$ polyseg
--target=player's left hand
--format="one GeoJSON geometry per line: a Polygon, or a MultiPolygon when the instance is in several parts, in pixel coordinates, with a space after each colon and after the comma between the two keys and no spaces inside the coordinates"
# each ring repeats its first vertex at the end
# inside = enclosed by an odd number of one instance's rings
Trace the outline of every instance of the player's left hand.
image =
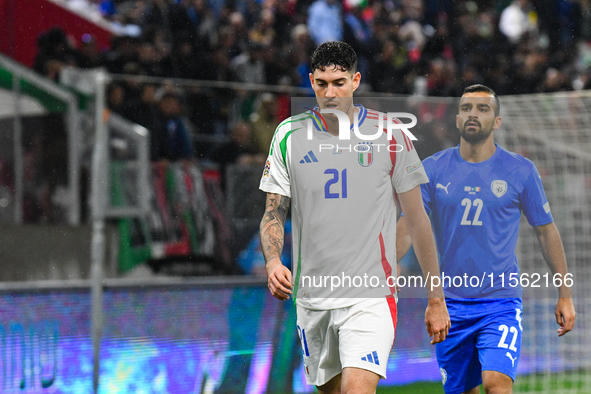
{"type": "Polygon", "coordinates": [[[559,336],[562,336],[568,332],[571,331],[574,326],[576,314],[574,307],[573,298],[559,298],[555,310],[556,322],[561,326],[557,331],[559,336]]]}
{"type": "Polygon", "coordinates": [[[443,342],[448,334],[451,327],[451,323],[450,319],[444,298],[429,298],[428,305],[425,314],[425,322],[428,333],[432,339],[430,343],[433,345],[437,343],[443,342]]]}

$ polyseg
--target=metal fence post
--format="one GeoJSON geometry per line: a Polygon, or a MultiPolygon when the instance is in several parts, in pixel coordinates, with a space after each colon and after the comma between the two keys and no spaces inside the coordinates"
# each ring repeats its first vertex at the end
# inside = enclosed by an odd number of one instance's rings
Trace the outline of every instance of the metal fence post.
{"type": "Polygon", "coordinates": [[[70,203],[70,211],[68,217],[69,225],[78,226],[80,223],[80,158],[82,147],[79,123],[78,103],[76,99],[67,100],[66,124],[68,139],[68,183],[70,203]]]}
{"type": "Polygon", "coordinates": [[[98,393],[100,368],[100,350],[103,322],[103,270],[105,254],[105,209],[109,193],[109,183],[106,176],[108,136],[104,117],[105,105],[105,84],[107,77],[103,71],[97,71],[95,78],[95,142],[92,160],[91,179],[91,196],[92,224],[91,273],[92,317],[91,321],[92,327],[93,359],[93,386],[94,394],[98,393]]]}
{"type": "Polygon", "coordinates": [[[22,127],[21,94],[20,75],[13,71],[13,88],[15,99],[13,125],[14,139],[13,143],[14,151],[14,186],[15,190],[14,203],[15,224],[21,224],[23,220],[23,205],[24,171],[22,141],[22,127]]]}

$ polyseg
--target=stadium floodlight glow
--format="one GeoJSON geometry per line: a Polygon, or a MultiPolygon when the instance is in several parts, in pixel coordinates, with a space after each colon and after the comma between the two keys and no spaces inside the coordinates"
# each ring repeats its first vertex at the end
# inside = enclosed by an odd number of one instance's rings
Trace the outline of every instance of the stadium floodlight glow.
{"type": "MultiPolygon", "coordinates": [[[[410,113],[400,112],[388,112],[386,115],[386,127],[384,127],[384,117],[379,117],[376,134],[370,135],[362,134],[359,130],[359,119],[354,116],[354,125],[353,130],[356,137],[365,141],[371,141],[376,140],[381,137],[383,131],[386,131],[388,140],[391,141],[393,137],[391,132],[395,129],[401,130],[412,142],[418,139],[408,130],[417,125],[417,120],[416,116],[410,113]],[[402,123],[399,118],[407,118],[412,121],[409,123],[402,123]]],[[[325,126],[326,122],[322,114],[332,114],[337,117],[339,128],[339,140],[351,140],[350,123],[348,116],[342,111],[335,109],[320,109],[319,111],[311,110],[314,114],[318,116],[325,126]]],[[[308,140],[313,140],[313,128],[311,117],[307,122],[307,136],[308,140]]]]}

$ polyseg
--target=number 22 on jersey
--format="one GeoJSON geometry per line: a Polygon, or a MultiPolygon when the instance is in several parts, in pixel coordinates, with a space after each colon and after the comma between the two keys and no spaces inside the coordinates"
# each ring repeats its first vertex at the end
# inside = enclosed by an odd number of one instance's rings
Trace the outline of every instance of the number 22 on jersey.
{"type": "Polygon", "coordinates": [[[468,198],[464,198],[461,202],[461,205],[465,207],[464,213],[460,224],[465,225],[482,226],[482,221],[479,220],[482,209],[484,204],[482,200],[478,198],[473,201],[468,198]],[[472,206],[476,207],[475,208],[475,212],[472,220],[468,220],[472,206]]]}

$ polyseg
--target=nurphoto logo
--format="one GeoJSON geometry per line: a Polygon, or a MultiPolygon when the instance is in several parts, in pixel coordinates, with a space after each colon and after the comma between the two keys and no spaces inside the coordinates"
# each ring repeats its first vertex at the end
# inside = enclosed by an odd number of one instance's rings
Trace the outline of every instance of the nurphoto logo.
{"type": "MultiPolygon", "coordinates": [[[[382,136],[384,130],[386,131],[388,140],[391,141],[393,137],[392,134],[393,130],[400,130],[412,141],[418,140],[408,129],[417,125],[417,120],[416,116],[410,113],[398,112],[388,112],[386,115],[386,126],[384,126],[384,117],[379,117],[379,121],[376,133],[371,135],[362,134],[359,130],[359,121],[357,117],[354,117],[354,124],[353,131],[356,137],[365,141],[372,141],[376,140],[382,136]],[[402,123],[400,118],[406,118],[411,120],[410,123],[402,123]]],[[[311,108],[310,111],[320,118],[326,128],[326,122],[322,114],[332,114],[337,117],[339,126],[339,140],[351,140],[350,120],[345,112],[335,109],[321,109],[317,111],[311,108]]],[[[307,136],[308,140],[313,140],[313,131],[312,120],[308,118],[307,127],[307,136]]]]}

